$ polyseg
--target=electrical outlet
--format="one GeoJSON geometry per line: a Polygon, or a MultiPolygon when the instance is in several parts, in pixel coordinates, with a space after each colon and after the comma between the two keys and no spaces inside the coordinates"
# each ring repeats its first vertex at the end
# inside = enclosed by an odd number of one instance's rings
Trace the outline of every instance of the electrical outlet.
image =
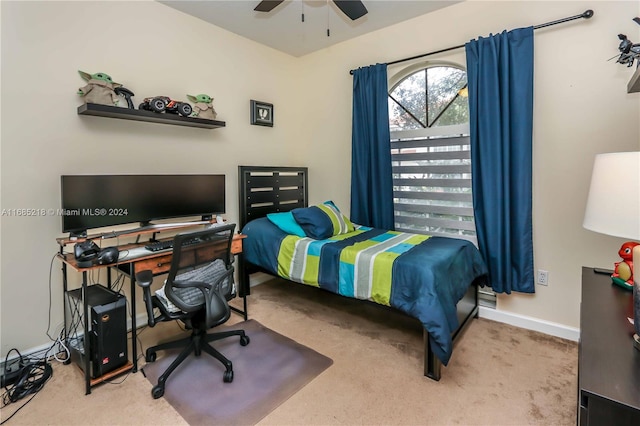
{"type": "Polygon", "coordinates": [[[549,284],[549,272],[545,270],[538,269],[537,274],[537,283],[540,285],[548,286],[549,284]]]}

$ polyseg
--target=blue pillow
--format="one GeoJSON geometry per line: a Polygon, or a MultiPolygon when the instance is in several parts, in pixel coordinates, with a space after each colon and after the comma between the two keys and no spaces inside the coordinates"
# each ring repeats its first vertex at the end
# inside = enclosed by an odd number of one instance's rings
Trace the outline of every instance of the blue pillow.
{"type": "Polygon", "coordinates": [[[280,213],[271,213],[267,214],[267,217],[270,221],[284,232],[301,237],[305,237],[307,236],[305,232],[301,226],[297,223],[292,214],[292,212],[284,212],[280,213]]]}
{"type": "Polygon", "coordinates": [[[322,240],[337,235],[354,231],[354,226],[349,219],[344,216],[331,200],[325,203],[305,208],[292,209],[292,213],[295,220],[309,237],[322,240]]]}

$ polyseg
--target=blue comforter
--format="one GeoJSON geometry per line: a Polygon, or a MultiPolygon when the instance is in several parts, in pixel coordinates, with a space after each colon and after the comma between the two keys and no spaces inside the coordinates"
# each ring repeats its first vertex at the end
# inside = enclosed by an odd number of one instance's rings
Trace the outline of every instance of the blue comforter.
{"type": "Polygon", "coordinates": [[[428,332],[431,345],[436,356],[446,365],[451,357],[453,343],[452,334],[459,325],[455,307],[474,280],[485,275],[488,271],[479,252],[473,244],[465,240],[410,234],[365,227],[358,227],[354,232],[323,240],[316,240],[289,235],[273,224],[265,217],[249,222],[241,232],[247,236],[243,241],[243,255],[245,260],[274,274],[290,280],[316,286],[343,296],[368,300],[393,307],[419,320],[428,332]]]}

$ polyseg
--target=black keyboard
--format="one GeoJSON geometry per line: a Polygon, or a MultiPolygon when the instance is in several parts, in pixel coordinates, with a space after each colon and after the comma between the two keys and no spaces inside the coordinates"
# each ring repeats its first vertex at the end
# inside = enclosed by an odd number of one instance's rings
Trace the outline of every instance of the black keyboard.
{"type": "Polygon", "coordinates": [[[165,241],[159,241],[151,242],[146,245],[145,246],[146,249],[154,252],[169,249],[173,247],[173,240],[169,240],[165,241]]]}
{"type": "MultiPolygon", "coordinates": [[[[163,241],[159,241],[149,242],[146,246],[145,244],[145,249],[154,252],[166,250],[173,248],[173,240],[167,240],[163,241]]],[[[183,241],[183,246],[195,244],[201,241],[198,237],[183,241]]]]}

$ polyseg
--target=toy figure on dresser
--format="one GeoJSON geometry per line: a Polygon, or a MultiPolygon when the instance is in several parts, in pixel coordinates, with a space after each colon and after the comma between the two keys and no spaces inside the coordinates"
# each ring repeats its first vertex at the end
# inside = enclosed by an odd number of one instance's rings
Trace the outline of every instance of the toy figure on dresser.
{"type": "Polygon", "coordinates": [[[633,265],[633,249],[640,244],[635,242],[626,242],[621,247],[618,253],[623,260],[615,263],[614,272],[612,275],[612,279],[615,284],[628,290],[633,290],[634,281],[633,272],[634,272],[633,265]]]}
{"type": "Polygon", "coordinates": [[[90,103],[117,106],[120,99],[120,97],[114,89],[122,87],[122,85],[114,82],[108,74],[100,72],[93,74],[89,74],[82,71],[78,71],[80,75],[87,83],[84,87],[79,88],[78,95],[83,96],[85,103],[90,103]]]}
{"type": "Polygon", "coordinates": [[[205,119],[216,120],[217,114],[212,104],[213,98],[208,95],[204,94],[200,94],[195,96],[186,94],[189,100],[194,103],[192,117],[200,118],[205,119]]]}

